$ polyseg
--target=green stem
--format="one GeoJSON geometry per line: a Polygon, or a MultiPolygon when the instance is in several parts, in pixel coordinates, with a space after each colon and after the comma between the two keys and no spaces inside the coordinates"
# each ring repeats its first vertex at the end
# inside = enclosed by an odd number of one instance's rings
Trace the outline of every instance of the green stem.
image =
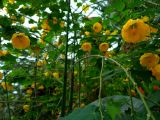
{"type": "Polygon", "coordinates": [[[79,67],[79,82],[78,86],[79,84],[78,89],[78,107],[80,107],[81,99],[80,93],[81,87],[81,64],[80,66],[81,63],[80,62],[78,63],[79,67]]]}
{"type": "MultiPolygon", "coordinates": [[[[74,67],[72,67],[71,73],[71,77],[70,90],[70,95],[69,108],[69,112],[73,111],[72,110],[73,102],[73,98],[74,84],[74,67]]],[[[75,60],[75,47],[76,35],[76,31],[74,31],[74,34],[75,38],[73,42],[73,49],[72,47],[73,55],[72,62],[72,66],[74,66],[75,60]]]]}
{"type": "Polygon", "coordinates": [[[6,90],[7,100],[7,106],[8,110],[9,120],[11,120],[11,116],[10,107],[9,101],[8,103],[9,99],[8,88],[6,80],[6,76],[5,78],[6,74],[6,72],[4,72],[4,77],[6,90]]]}
{"type": "Polygon", "coordinates": [[[65,49],[65,62],[64,75],[64,79],[63,84],[64,82],[63,87],[63,92],[62,103],[62,107],[61,111],[62,111],[61,115],[62,117],[65,116],[66,102],[66,97],[67,83],[67,70],[68,70],[67,66],[68,60],[67,58],[68,54],[67,56],[68,52],[68,48],[69,34],[69,22],[70,8],[70,0],[66,0],[66,1],[68,4],[67,20],[67,24],[66,35],[66,42],[65,46],[66,44],[65,49]]]}
{"type": "Polygon", "coordinates": [[[102,76],[104,64],[104,58],[102,58],[102,62],[100,74],[100,83],[99,94],[98,99],[99,97],[99,108],[101,119],[102,120],[103,120],[102,106],[102,101],[101,97],[102,89],[102,76]]]}
{"type": "Polygon", "coordinates": [[[133,120],[135,120],[134,113],[134,109],[132,96],[131,91],[130,83],[128,83],[129,92],[131,93],[129,93],[131,105],[131,117],[133,117],[133,120]]]}

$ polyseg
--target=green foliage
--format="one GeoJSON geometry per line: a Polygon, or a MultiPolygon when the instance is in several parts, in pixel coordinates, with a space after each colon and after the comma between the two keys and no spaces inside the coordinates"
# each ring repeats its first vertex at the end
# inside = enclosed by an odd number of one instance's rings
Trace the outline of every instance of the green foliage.
{"type": "Polygon", "coordinates": [[[99,120],[101,116],[99,109],[99,93],[101,89],[102,105],[102,112],[104,116],[104,120],[126,120],[131,119],[142,120],[147,119],[147,112],[135,87],[141,87],[144,92],[144,97],[149,107],[156,119],[159,119],[160,83],[152,73],[151,68],[150,70],[140,65],[140,57],[145,53],[151,52],[160,55],[160,44],[159,40],[160,20],[160,7],[159,0],[109,0],[105,1],[101,0],[92,0],[84,1],[74,0],[74,6],[70,5],[70,11],[68,11],[69,4],[64,0],[17,0],[13,1],[5,0],[0,1],[0,11],[3,11],[0,17],[0,70],[3,74],[2,80],[0,80],[0,119],[5,119],[22,120],[45,120],[59,119],[61,113],[63,86],[63,79],[65,79],[64,70],[66,66],[68,67],[67,74],[66,103],[66,107],[65,111],[67,116],[59,120],[99,120]],[[143,41],[135,44],[125,42],[121,35],[121,31],[125,23],[130,19],[142,19],[146,15],[150,19],[144,23],[157,29],[159,31],[150,35],[147,41],[143,41]],[[30,47],[26,49],[17,49],[12,46],[11,38],[14,33],[24,33],[30,38],[30,47]],[[108,57],[116,61],[125,68],[135,81],[134,85],[121,67],[106,58],[108,57]],[[85,52],[81,47],[84,42],[91,42],[92,48],[90,52],[85,52]],[[99,45],[106,41],[109,45],[109,49],[104,52],[100,52],[99,45]],[[72,86],[73,88],[73,112],[70,114],[69,107],[72,86]],[[98,21],[102,26],[101,32],[97,33],[94,31],[93,26],[98,21]],[[68,51],[67,55],[68,61],[65,61],[67,32],[68,34],[68,51]],[[89,10],[85,13],[82,9],[82,5],[89,5],[89,10]],[[23,108],[26,104],[31,106],[27,113],[23,108]],[[5,85],[1,83],[6,81],[11,90],[7,90],[5,85]],[[3,55],[4,50],[8,51],[7,55],[3,55]],[[100,88],[100,79],[102,79],[102,88],[100,88]],[[131,95],[133,100],[133,109],[131,102],[131,95]],[[74,79],[74,84],[70,84],[72,79],[74,79]],[[69,12],[69,18],[67,18],[67,12],[69,12]],[[102,61],[102,56],[104,56],[104,61],[102,61]],[[107,29],[110,33],[106,34],[107,29]],[[52,18],[56,18],[55,22],[52,18]],[[89,31],[89,35],[85,34],[89,31]],[[48,22],[44,23],[45,19],[48,22]],[[38,61],[41,64],[37,65],[38,61]],[[58,73],[56,75],[52,73],[58,73]]]}

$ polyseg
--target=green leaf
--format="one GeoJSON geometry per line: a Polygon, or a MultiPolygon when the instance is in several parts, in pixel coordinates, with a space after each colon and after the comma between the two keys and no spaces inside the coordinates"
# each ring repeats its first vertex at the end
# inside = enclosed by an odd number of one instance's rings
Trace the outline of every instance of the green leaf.
{"type": "Polygon", "coordinates": [[[99,120],[100,118],[100,116],[97,110],[97,107],[92,105],[91,105],[89,106],[88,106],[83,109],[78,109],[74,111],[74,112],[70,114],[66,117],[64,118],[59,119],[61,120],[99,120]]]}
{"type": "Polygon", "coordinates": [[[78,4],[77,2],[77,7],[83,6],[82,5],[82,3],[80,1],[78,4]]]}
{"type": "Polygon", "coordinates": [[[113,0],[112,3],[112,7],[116,9],[114,10],[121,11],[125,8],[125,5],[123,1],[121,0],[113,0]]]}

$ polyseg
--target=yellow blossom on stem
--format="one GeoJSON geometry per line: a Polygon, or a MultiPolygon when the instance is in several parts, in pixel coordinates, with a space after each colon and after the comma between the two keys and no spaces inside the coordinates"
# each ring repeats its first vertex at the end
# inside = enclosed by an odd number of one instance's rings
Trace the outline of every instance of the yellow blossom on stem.
{"type": "Polygon", "coordinates": [[[11,42],[13,47],[17,49],[24,49],[29,47],[30,45],[30,40],[28,36],[27,36],[23,33],[15,33],[12,35],[11,42]]]}
{"type": "Polygon", "coordinates": [[[8,0],[8,3],[13,4],[15,1],[16,0],[8,0]]]}
{"type": "Polygon", "coordinates": [[[59,73],[58,72],[54,72],[53,75],[54,78],[58,79],[59,77],[59,73]]]}
{"type": "Polygon", "coordinates": [[[90,32],[86,31],[85,30],[85,35],[88,37],[90,34],[90,32]]]}
{"type": "Polygon", "coordinates": [[[91,51],[92,47],[91,43],[88,42],[84,42],[81,47],[82,50],[86,52],[89,51],[91,51]]]}
{"type": "Polygon", "coordinates": [[[109,46],[109,44],[107,43],[101,43],[99,46],[99,50],[102,52],[104,52],[108,50],[109,46]]]}
{"type": "Polygon", "coordinates": [[[41,67],[43,65],[43,61],[37,61],[37,63],[36,63],[38,67],[41,67]]]}
{"type": "Polygon", "coordinates": [[[10,53],[6,50],[0,50],[0,58],[1,56],[5,56],[10,53]]]}
{"type": "Polygon", "coordinates": [[[57,24],[58,21],[56,17],[53,17],[53,24],[57,24]]]}
{"type": "Polygon", "coordinates": [[[47,32],[48,30],[49,32],[51,28],[50,27],[48,23],[48,20],[44,20],[42,24],[41,25],[42,30],[43,29],[47,32]]]}
{"type": "Polygon", "coordinates": [[[48,71],[44,73],[44,76],[47,77],[49,76],[49,72],[48,71]]]}
{"type": "Polygon", "coordinates": [[[153,67],[158,64],[159,60],[159,56],[157,54],[149,53],[144,53],[140,58],[140,64],[143,66],[148,68],[149,69],[153,67]]]}
{"type": "Polygon", "coordinates": [[[12,91],[13,89],[13,87],[10,83],[6,82],[1,82],[1,86],[2,86],[4,90],[12,91]]]}
{"type": "Polygon", "coordinates": [[[30,106],[28,105],[23,105],[23,110],[26,112],[28,112],[30,108],[30,106]]]}
{"type": "Polygon", "coordinates": [[[97,33],[101,32],[102,28],[102,26],[99,22],[95,22],[97,23],[94,23],[93,28],[93,30],[96,34],[97,33]]]}
{"type": "Polygon", "coordinates": [[[30,95],[33,93],[33,90],[30,88],[26,90],[26,93],[30,95]]]}
{"type": "Polygon", "coordinates": [[[110,33],[110,30],[106,30],[105,33],[106,35],[110,35],[111,31],[110,33]]]}
{"type": "Polygon", "coordinates": [[[60,22],[60,27],[63,28],[64,28],[65,24],[65,22],[63,21],[60,22]]]}

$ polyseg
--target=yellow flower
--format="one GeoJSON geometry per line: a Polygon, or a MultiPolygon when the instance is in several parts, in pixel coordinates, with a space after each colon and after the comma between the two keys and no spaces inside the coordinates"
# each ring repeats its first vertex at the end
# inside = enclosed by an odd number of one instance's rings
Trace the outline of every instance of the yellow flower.
{"type": "Polygon", "coordinates": [[[17,49],[24,49],[29,47],[30,45],[30,40],[28,36],[27,36],[23,33],[14,33],[12,36],[11,40],[12,44],[13,47],[17,49]]]}
{"type": "Polygon", "coordinates": [[[38,42],[39,44],[46,45],[46,43],[43,39],[39,39],[38,42]]]}
{"type": "Polygon", "coordinates": [[[129,82],[129,79],[127,78],[122,81],[124,82],[129,82]]]}
{"type": "Polygon", "coordinates": [[[112,56],[110,52],[106,51],[104,54],[105,57],[107,58],[112,56]]]}
{"type": "Polygon", "coordinates": [[[3,77],[3,75],[0,71],[0,81],[3,77]]]}
{"type": "Polygon", "coordinates": [[[25,17],[23,16],[20,18],[20,22],[23,24],[25,21],[25,17]]]}
{"type": "Polygon", "coordinates": [[[58,79],[59,77],[59,73],[58,72],[54,72],[53,75],[54,78],[58,79]]]}
{"type": "Polygon", "coordinates": [[[13,90],[13,86],[7,82],[5,83],[6,82],[2,82],[1,85],[2,86],[4,90],[12,91],[13,90]]]}
{"type": "Polygon", "coordinates": [[[41,23],[41,28],[45,30],[47,31],[45,32],[50,31],[51,28],[50,27],[48,23],[48,20],[44,20],[42,24],[41,23]]]}
{"type": "Polygon", "coordinates": [[[41,36],[42,40],[47,34],[47,33],[43,31],[42,35],[41,36]]]}
{"type": "Polygon", "coordinates": [[[44,88],[43,84],[42,86],[41,84],[38,88],[38,90],[43,90],[44,88]]]}
{"type": "Polygon", "coordinates": [[[84,11],[86,13],[89,9],[89,5],[87,4],[82,6],[82,11],[84,11]]]}
{"type": "Polygon", "coordinates": [[[110,30],[106,30],[105,33],[106,35],[110,35],[110,30]]]}
{"type": "Polygon", "coordinates": [[[1,56],[5,56],[10,53],[6,50],[0,50],[0,58],[1,56]]]}
{"type": "Polygon", "coordinates": [[[159,60],[159,56],[157,54],[149,53],[144,53],[140,58],[140,63],[141,65],[150,69],[151,68],[158,64],[159,60]]]}
{"type": "Polygon", "coordinates": [[[82,44],[81,49],[86,52],[89,51],[91,51],[92,47],[91,43],[87,42],[86,42],[82,44]]]}
{"type": "Polygon", "coordinates": [[[7,1],[11,4],[13,4],[15,0],[9,0],[7,1]]]}
{"type": "Polygon", "coordinates": [[[44,53],[43,56],[44,59],[47,59],[48,55],[47,53],[44,53]]]}
{"type": "Polygon", "coordinates": [[[4,56],[10,53],[6,50],[3,50],[2,52],[4,56]]]}
{"type": "Polygon", "coordinates": [[[31,88],[36,88],[34,87],[38,88],[36,87],[40,84],[36,82],[36,85],[35,82],[33,82],[31,86],[31,88]]]}
{"type": "Polygon", "coordinates": [[[44,59],[42,62],[43,65],[46,65],[47,63],[46,59],[45,61],[44,59]]]}
{"type": "Polygon", "coordinates": [[[16,16],[13,15],[11,16],[10,17],[13,23],[16,23],[17,19],[16,16]]]}
{"type": "Polygon", "coordinates": [[[53,24],[57,24],[57,20],[58,21],[56,17],[53,17],[53,24]]]}
{"type": "Polygon", "coordinates": [[[85,30],[85,34],[87,37],[90,36],[90,32],[86,31],[85,30]]]}
{"type": "Polygon", "coordinates": [[[153,77],[154,76],[160,76],[160,64],[158,64],[151,69],[153,77]]]}
{"type": "Polygon", "coordinates": [[[102,28],[102,25],[98,22],[97,22],[93,25],[93,29],[95,33],[97,33],[101,32],[102,28]]]}
{"type": "Polygon", "coordinates": [[[109,46],[109,44],[107,43],[101,43],[99,46],[99,50],[102,52],[104,52],[108,50],[109,46]]]}
{"type": "Polygon", "coordinates": [[[27,89],[26,92],[27,94],[31,95],[33,92],[34,91],[30,88],[31,89],[27,89]]]}
{"type": "Polygon", "coordinates": [[[30,106],[28,105],[23,105],[23,110],[26,112],[28,112],[30,108],[30,106]]]}
{"type": "Polygon", "coordinates": [[[142,19],[141,20],[145,21],[143,22],[148,22],[149,21],[149,17],[148,16],[144,16],[140,18],[142,19]]]}
{"type": "Polygon", "coordinates": [[[35,26],[31,26],[31,30],[34,31],[38,28],[35,26]]]}
{"type": "Polygon", "coordinates": [[[118,34],[118,30],[114,30],[111,34],[112,35],[117,35],[118,34]]]}
{"type": "Polygon", "coordinates": [[[65,24],[65,22],[63,21],[60,22],[60,27],[63,28],[64,28],[65,24]]]}
{"type": "Polygon", "coordinates": [[[158,80],[160,80],[160,74],[158,74],[154,77],[158,80]]]}
{"type": "Polygon", "coordinates": [[[60,54],[60,58],[64,60],[65,59],[65,55],[64,54],[60,54]]]}
{"type": "Polygon", "coordinates": [[[136,91],[132,89],[131,90],[131,95],[136,96],[136,91]]]}
{"type": "Polygon", "coordinates": [[[49,72],[45,72],[44,75],[44,76],[48,77],[49,76],[49,72]]]}
{"type": "Polygon", "coordinates": [[[40,67],[44,64],[43,63],[42,61],[37,61],[37,66],[40,67]]]}
{"type": "Polygon", "coordinates": [[[74,71],[74,76],[77,76],[78,74],[78,72],[76,71],[74,71]]]}
{"type": "Polygon", "coordinates": [[[149,25],[145,23],[141,20],[140,19],[136,19],[136,20],[131,19],[127,21],[127,22],[123,27],[121,33],[122,37],[126,42],[131,43],[137,43],[142,41],[147,40],[150,35],[150,29],[149,25]]]}
{"type": "Polygon", "coordinates": [[[36,47],[32,47],[32,49],[34,53],[35,54],[39,54],[41,49],[40,48],[39,46],[34,46],[36,47]]]}

